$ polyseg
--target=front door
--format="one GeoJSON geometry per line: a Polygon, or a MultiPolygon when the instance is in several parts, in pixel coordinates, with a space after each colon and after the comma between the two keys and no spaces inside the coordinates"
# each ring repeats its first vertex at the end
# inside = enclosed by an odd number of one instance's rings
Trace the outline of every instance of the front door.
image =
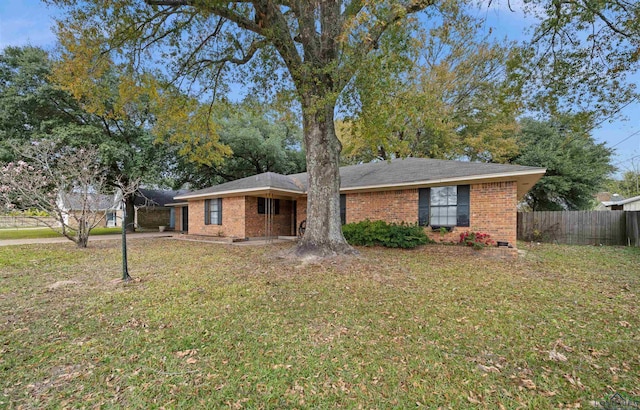
{"type": "Polygon", "coordinates": [[[188,232],[188,207],[182,207],[182,231],[184,232],[188,232]]]}

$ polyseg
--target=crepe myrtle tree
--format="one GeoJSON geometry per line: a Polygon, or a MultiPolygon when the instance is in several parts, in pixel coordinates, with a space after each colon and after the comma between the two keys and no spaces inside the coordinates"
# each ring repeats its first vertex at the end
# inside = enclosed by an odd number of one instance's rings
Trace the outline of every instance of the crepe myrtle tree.
{"type": "MultiPolygon", "coordinates": [[[[87,44],[78,55],[98,49],[103,55],[116,53],[121,61],[128,60],[131,67],[151,69],[160,67],[186,89],[203,91],[224,89],[229,80],[251,87],[261,88],[261,95],[288,93],[298,101],[301,109],[308,178],[307,229],[297,249],[298,256],[325,256],[353,253],[342,234],[339,210],[339,159],[341,148],[334,126],[335,109],[340,95],[356,73],[367,67],[367,57],[378,50],[379,41],[389,33],[406,33],[398,36],[398,47],[410,47],[409,23],[413,14],[426,9],[441,15],[456,8],[460,1],[444,0],[262,0],[250,1],[190,0],[126,0],[105,2],[101,0],[48,0],[67,8],[66,18],[59,24],[59,37],[62,43],[87,44]]],[[[90,71],[85,65],[72,73],[74,77],[90,71]]]]}
{"type": "MultiPolygon", "coordinates": [[[[104,198],[111,198],[115,195],[107,195],[106,171],[100,164],[98,151],[94,148],[74,148],[62,145],[54,141],[35,141],[31,146],[20,148],[17,155],[21,159],[1,165],[0,182],[0,206],[6,210],[37,209],[50,217],[33,217],[83,248],[87,247],[90,231],[101,223],[106,216],[105,209],[106,204],[104,198]]],[[[124,193],[132,188],[122,187],[124,193]]]]}

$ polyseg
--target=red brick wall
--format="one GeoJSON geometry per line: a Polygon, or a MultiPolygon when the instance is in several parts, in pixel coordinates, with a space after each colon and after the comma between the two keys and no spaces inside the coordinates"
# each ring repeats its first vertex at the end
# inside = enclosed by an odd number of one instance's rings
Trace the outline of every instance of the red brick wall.
{"type": "MultiPolygon", "coordinates": [[[[438,231],[434,232],[429,228],[424,228],[427,235],[438,242],[459,242],[460,233],[468,230],[488,232],[495,241],[506,241],[516,246],[517,191],[516,182],[500,182],[498,183],[476,184],[470,186],[470,227],[455,227],[452,232],[448,232],[443,235],[438,231]]],[[[357,222],[367,219],[374,221],[381,220],[398,223],[402,222],[417,223],[418,219],[418,190],[414,189],[389,191],[358,193],[347,194],[346,223],[357,222]]],[[[300,207],[302,201],[298,201],[300,207]]]]}
{"type": "Polygon", "coordinates": [[[472,185],[470,195],[471,230],[476,231],[489,232],[495,241],[506,241],[516,247],[517,225],[517,186],[514,180],[509,182],[501,182],[472,185]]]}
{"type": "MultiPolygon", "coordinates": [[[[258,197],[246,197],[245,217],[246,221],[246,237],[262,237],[266,236],[265,225],[265,214],[258,214],[258,197]]],[[[271,236],[288,236],[292,234],[292,201],[280,199],[279,214],[273,215],[271,236]]]]}
{"type": "Polygon", "coordinates": [[[199,200],[189,201],[189,226],[188,228],[189,234],[196,235],[221,236],[243,238],[245,237],[244,219],[245,207],[245,202],[244,197],[231,197],[227,198],[222,198],[222,225],[218,225],[212,224],[206,225],[204,217],[205,211],[205,200],[199,200]]]}
{"type": "Polygon", "coordinates": [[[303,220],[306,220],[307,216],[307,199],[306,197],[302,197],[297,199],[297,222],[298,226],[303,220]]]}
{"type": "Polygon", "coordinates": [[[346,194],[346,222],[348,223],[361,221],[367,219],[374,221],[381,220],[388,222],[401,223],[399,222],[417,223],[418,219],[418,189],[412,189],[408,190],[402,190],[356,193],[346,194]]]}
{"type": "Polygon", "coordinates": [[[180,232],[183,230],[182,227],[182,212],[187,212],[188,207],[176,206],[175,209],[175,222],[174,229],[176,232],[180,232]]]}
{"type": "MultiPolygon", "coordinates": [[[[515,182],[500,182],[470,185],[470,227],[457,227],[450,232],[443,235],[425,227],[426,233],[435,241],[458,242],[460,233],[468,230],[488,232],[495,241],[506,241],[516,246],[517,187],[515,182]]],[[[204,225],[204,200],[189,202],[189,234],[208,235],[244,238],[265,236],[265,215],[258,214],[256,197],[223,198],[223,225],[204,225]]],[[[362,221],[366,219],[400,223],[400,222],[417,223],[418,217],[418,189],[413,189],[358,193],[349,193],[346,197],[346,223],[362,221]]],[[[280,214],[273,217],[273,235],[288,235],[295,234],[292,218],[292,201],[280,200],[280,214]]],[[[307,203],[306,198],[299,198],[297,202],[297,224],[306,219],[307,203]]],[[[180,230],[181,216],[177,207],[176,216],[176,230],[180,230]]]]}

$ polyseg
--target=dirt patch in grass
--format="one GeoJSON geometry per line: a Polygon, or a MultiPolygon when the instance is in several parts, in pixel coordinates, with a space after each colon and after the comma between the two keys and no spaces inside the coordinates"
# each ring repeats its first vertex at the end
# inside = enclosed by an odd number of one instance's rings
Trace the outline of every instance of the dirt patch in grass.
{"type": "Polygon", "coordinates": [[[545,245],[527,248],[527,256],[512,263],[484,257],[483,252],[455,246],[428,246],[417,250],[359,249],[361,256],[303,264],[276,257],[291,244],[251,247],[192,242],[142,239],[129,243],[129,271],[136,280],[122,284],[119,243],[97,242],[85,251],[65,244],[0,248],[3,264],[0,290],[0,407],[19,408],[109,407],[124,408],[328,408],[405,408],[418,406],[450,408],[583,408],[615,392],[640,398],[640,322],[636,299],[640,288],[640,249],[579,247],[545,245]]]}

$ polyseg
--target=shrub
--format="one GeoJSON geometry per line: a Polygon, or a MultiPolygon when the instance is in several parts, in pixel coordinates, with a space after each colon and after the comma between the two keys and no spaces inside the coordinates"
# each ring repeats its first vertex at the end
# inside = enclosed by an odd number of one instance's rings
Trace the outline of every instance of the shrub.
{"type": "Polygon", "coordinates": [[[472,247],[475,249],[482,249],[482,248],[495,245],[495,242],[491,239],[490,234],[487,233],[467,231],[460,234],[460,244],[472,247]]]}
{"type": "Polygon", "coordinates": [[[413,248],[427,243],[432,242],[425,234],[423,228],[415,224],[397,224],[393,223],[389,224],[383,221],[372,221],[366,220],[360,222],[347,224],[343,226],[343,233],[348,243],[357,246],[382,246],[392,248],[413,248]]]}

